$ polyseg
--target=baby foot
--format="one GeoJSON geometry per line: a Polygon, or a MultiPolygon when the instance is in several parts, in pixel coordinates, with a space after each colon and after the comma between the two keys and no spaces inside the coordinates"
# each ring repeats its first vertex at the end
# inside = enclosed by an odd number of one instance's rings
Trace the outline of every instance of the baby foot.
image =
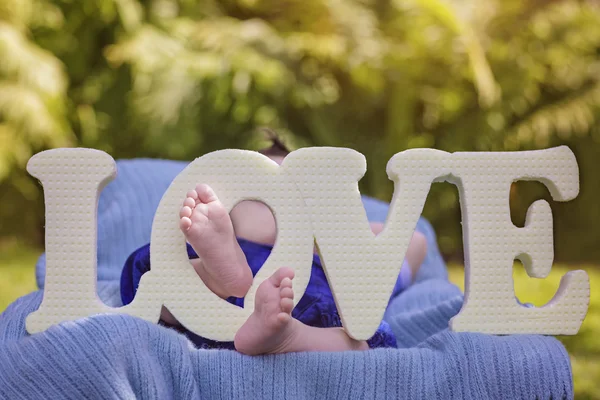
{"type": "Polygon", "coordinates": [[[225,298],[231,296],[244,297],[252,284],[253,276],[244,254],[237,241],[231,219],[226,209],[209,186],[201,184],[194,189],[188,192],[180,213],[180,227],[189,243],[201,259],[193,263],[194,267],[207,286],[216,294],[225,298]]]}
{"type": "Polygon", "coordinates": [[[291,268],[281,268],[259,286],[256,293],[254,311],[248,319],[235,335],[234,343],[237,351],[249,355],[283,353],[292,351],[296,334],[298,333],[301,324],[290,316],[293,308],[293,297],[292,280],[295,274],[291,268]]]}

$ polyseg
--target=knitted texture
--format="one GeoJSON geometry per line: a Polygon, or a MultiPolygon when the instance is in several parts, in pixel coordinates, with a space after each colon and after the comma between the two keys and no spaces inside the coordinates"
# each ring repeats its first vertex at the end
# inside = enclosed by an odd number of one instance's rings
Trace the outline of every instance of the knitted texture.
{"type": "MultiPolygon", "coordinates": [[[[229,399],[238,398],[261,399],[308,399],[321,398],[344,399],[573,399],[572,379],[568,353],[555,338],[531,335],[499,336],[448,332],[448,320],[460,310],[463,298],[459,290],[447,281],[447,271],[438,250],[433,230],[426,220],[421,219],[416,227],[428,238],[428,254],[413,287],[399,294],[389,305],[385,318],[395,332],[400,349],[382,349],[359,352],[327,353],[300,353],[272,356],[248,357],[232,351],[195,349],[187,339],[173,330],[132,317],[119,315],[100,315],[54,326],[42,333],[30,336],[25,331],[24,322],[27,315],[39,307],[43,292],[38,291],[17,300],[0,317],[0,399],[80,398],[117,399],[129,398],[148,399],[229,399]]],[[[99,200],[98,231],[98,295],[110,306],[120,306],[119,279],[123,264],[132,251],[149,242],[152,218],[162,195],[176,174],[185,167],[185,163],[145,160],[118,161],[118,178],[104,189],[99,200]]],[[[372,221],[385,221],[388,204],[364,197],[367,217],[372,221]]],[[[36,269],[38,287],[43,288],[45,261],[42,255],[36,269]]]]}
{"type": "MultiPolygon", "coordinates": [[[[24,328],[24,317],[39,306],[42,294],[38,291],[16,301],[0,317],[0,399],[74,398],[107,399],[135,398],[140,399],[312,399],[316,398],[347,399],[569,399],[573,397],[569,358],[563,346],[555,338],[529,335],[503,337],[469,333],[434,332],[444,321],[418,326],[420,319],[409,317],[415,313],[390,310],[388,322],[404,320],[406,326],[399,336],[406,338],[411,330],[428,338],[417,346],[407,349],[391,349],[336,353],[300,353],[272,356],[250,357],[226,350],[199,350],[192,347],[185,337],[172,330],[128,316],[101,315],[53,326],[44,333],[28,336],[24,328]]],[[[425,286],[415,286],[411,298],[422,303],[424,312],[423,320],[439,318],[440,312],[433,304],[425,286]]],[[[437,285],[439,293],[447,290],[451,298],[455,290],[449,285],[437,285]]]]}

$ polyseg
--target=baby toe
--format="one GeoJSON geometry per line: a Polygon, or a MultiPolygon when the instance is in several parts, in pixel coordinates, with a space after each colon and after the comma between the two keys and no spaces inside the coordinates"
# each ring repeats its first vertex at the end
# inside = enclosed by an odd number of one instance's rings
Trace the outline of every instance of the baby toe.
{"type": "Polygon", "coordinates": [[[186,197],[194,199],[195,201],[198,200],[198,192],[197,194],[196,190],[191,190],[187,192],[186,197]]]}
{"type": "Polygon", "coordinates": [[[187,196],[183,203],[183,207],[188,207],[191,209],[193,209],[196,205],[196,201],[192,198],[187,196]]]}
{"type": "Polygon", "coordinates": [[[203,202],[206,203],[212,202],[218,199],[215,193],[211,187],[205,184],[200,184],[196,186],[196,191],[198,195],[198,199],[203,202]]]}
{"type": "Polygon", "coordinates": [[[186,231],[191,227],[192,223],[191,219],[187,217],[182,217],[180,220],[180,229],[185,232],[186,231]]]}
{"type": "Polygon", "coordinates": [[[277,315],[277,318],[280,323],[286,323],[290,321],[291,317],[290,313],[282,312],[277,315]]]}
{"type": "Polygon", "coordinates": [[[280,284],[280,287],[283,288],[292,288],[293,286],[292,280],[288,277],[284,277],[286,278],[283,278],[280,284]]]}
{"type": "Polygon", "coordinates": [[[183,217],[189,218],[192,214],[192,210],[190,207],[186,206],[185,206],[181,208],[180,213],[180,218],[185,218],[183,217]]]}
{"type": "Polygon", "coordinates": [[[271,282],[277,287],[281,286],[282,281],[286,278],[290,280],[294,278],[294,270],[288,267],[283,267],[279,269],[271,276],[271,282]]]}
{"type": "Polygon", "coordinates": [[[285,287],[280,290],[280,297],[283,298],[293,298],[293,289],[290,287],[285,287]]]}
{"type": "Polygon", "coordinates": [[[280,305],[281,311],[287,313],[291,313],[291,312],[293,308],[293,300],[290,298],[282,298],[280,301],[280,305]]]}

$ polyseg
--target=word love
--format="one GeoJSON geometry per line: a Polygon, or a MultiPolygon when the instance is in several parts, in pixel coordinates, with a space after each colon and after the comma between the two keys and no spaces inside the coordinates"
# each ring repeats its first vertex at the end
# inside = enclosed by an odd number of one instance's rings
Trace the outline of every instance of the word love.
{"type": "Polygon", "coordinates": [[[466,285],[464,306],[450,322],[451,330],[503,334],[519,333],[576,334],[589,305],[589,280],[585,271],[571,271],[563,277],[555,297],[542,308],[526,308],[515,301],[511,267],[515,258],[520,259],[531,277],[544,278],[550,273],[553,259],[553,229],[551,209],[546,201],[536,201],[529,209],[525,227],[517,228],[511,223],[508,197],[511,183],[518,180],[539,180],[547,186],[554,200],[567,201],[576,197],[579,190],[578,164],[567,146],[538,151],[503,153],[480,152],[452,154],[431,149],[413,149],[396,154],[388,163],[387,172],[396,187],[384,231],[376,236],[371,232],[358,188],[358,182],[366,171],[366,160],[362,154],[346,148],[306,148],[292,152],[280,166],[259,153],[240,150],[224,150],[207,154],[193,161],[174,180],[160,202],[153,223],[151,239],[151,270],[142,277],[136,297],[129,305],[119,308],[107,307],[96,296],[97,203],[100,191],[116,174],[116,163],[107,153],[90,149],[58,149],[39,153],[30,160],[27,170],[44,185],[46,208],[46,288],[40,309],[28,316],[26,325],[29,332],[40,332],[54,324],[102,313],[124,313],[157,323],[163,305],[190,331],[207,338],[229,342],[253,310],[256,288],[280,266],[289,266],[295,270],[295,299],[296,305],[307,287],[315,239],[345,329],[354,339],[365,340],[372,336],[380,323],[432,182],[449,181],[459,187],[464,236],[466,285]],[[220,299],[207,288],[188,262],[184,234],[179,229],[179,210],[188,190],[198,183],[210,184],[229,211],[241,200],[259,200],[271,207],[277,223],[278,235],[272,253],[257,275],[242,308],[220,299]]]}

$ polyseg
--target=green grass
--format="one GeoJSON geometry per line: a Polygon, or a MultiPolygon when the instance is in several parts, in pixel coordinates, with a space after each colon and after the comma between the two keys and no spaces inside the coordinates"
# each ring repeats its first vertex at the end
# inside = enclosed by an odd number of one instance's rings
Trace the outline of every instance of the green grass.
{"type": "MultiPolygon", "coordinates": [[[[555,265],[548,279],[535,279],[529,278],[523,268],[516,266],[514,271],[515,287],[515,292],[521,301],[530,302],[539,306],[549,301],[555,294],[562,276],[571,269],[585,269],[590,276],[592,296],[589,311],[578,335],[559,338],[565,345],[571,357],[574,378],[575,394],[575,399],[600,399],[600,341],[597,336],[600,332],[600,291],[596,290],[600,282],[600,270],[599,266],[584,265],[573,267],[562,265],[555,265]]],[[[7,306],[19,297],[36,290],[34,271],[34,265],[41,251],[21,246],[13,246],[0,250],[0,312],[4,311],[7,306]]],[[[449,265],[450,280],[463,289],[464,280],[463,269],[461,265],[449,265]]]]}

